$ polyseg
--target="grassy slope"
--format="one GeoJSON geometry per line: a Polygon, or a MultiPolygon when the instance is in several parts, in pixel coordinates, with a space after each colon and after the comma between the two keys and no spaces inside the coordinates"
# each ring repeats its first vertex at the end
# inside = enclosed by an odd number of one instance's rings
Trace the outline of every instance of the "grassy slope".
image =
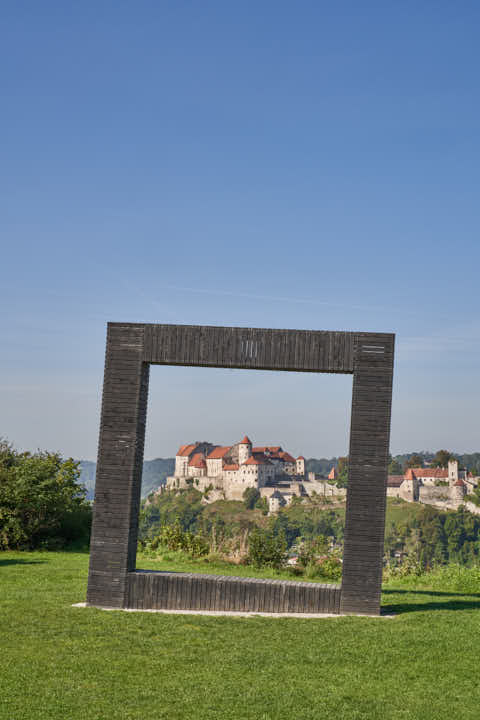
{"type": "Polygon", "coordinates": [[[303,581],[310,582],[330,582],[325,579],[312,580],[303,576],[298,576],[287,570],[278,570],[271,568],[257,569],[248,565],[238,565],[217,559],[203,558],[191,558],[184,553],[167,551],[163,556],[159,550],[158,554],[138,553],[136,565],[139,569],[146,570],[188,572],[192,572],[213,575],[252,577],[303,581]]]}
{"type": "MultiPolygon", "coordinates": [[[[205,506],[203,512],[207,515],[217,514],[228,524],[235,522],[246,524],[253,521],[261,525],[267,525],[270,518],[263,516],[260,510],[251,511],[245,509],[242,502],[220,500],[205,506]]],[[[397,499],[387,498],[386,527],[389,528],[393,523],[397,525],[404,525],[422,512],[425,506],[418,503],[410,503],[397,499]]],[[[315,506],[305,501],[302,503],[288,508],[287,512],[290,519],[302,520],[306,512],[311,512],[315,511],[315,506]]],[[[322,511],[329,509],[344,519],[345,513],[345,502],[330,502],[323,505],[319,504],[318,509],[322,511]]]]}
{"type": "MultiPolygon", "coordinates": [[[[480,593],[469,595],[451,590],[412,589],[405,581],[385,589],[384,605],[398,614],[394,620],[348,617],[326,620],[228,618],[111,612],[71,608],[72,603],[84,600],[88,559],[86,554],[46,553],[1,553],[0,558],[1,589],[0,604],[1,671],[0,676],[0,717],[10,720],[37,719],[61,720],[190,718],[277,720],[332,718],[350,720],[430,720],[479,718],[480,689],[475,679],[480,635],[480,593]]],[[[478,588],[476,577],[471,593],[478,588]]]]}

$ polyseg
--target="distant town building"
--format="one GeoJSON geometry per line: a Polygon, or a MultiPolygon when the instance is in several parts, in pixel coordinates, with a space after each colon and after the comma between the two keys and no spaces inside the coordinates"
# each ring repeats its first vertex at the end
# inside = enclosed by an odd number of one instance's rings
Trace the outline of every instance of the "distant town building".
{"type": "Polygon", "coordinates": [[[419,502],[449,509],[456,508],[465,501],[467,496],[475,490],[480,479],[464,469],[460,471],[457,460],[449,460],[448,469],[427,467],[421,468],[410,468],[402,475],[392,475],[387,478],[387,496],[401,498],[409,502],[419,502]]]}

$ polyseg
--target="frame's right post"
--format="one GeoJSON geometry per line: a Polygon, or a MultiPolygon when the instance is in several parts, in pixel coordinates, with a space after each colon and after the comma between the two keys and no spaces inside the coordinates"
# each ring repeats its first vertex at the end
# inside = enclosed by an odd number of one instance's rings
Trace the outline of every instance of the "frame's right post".
{"type": "Polygon", "coordinates": [[[386,501],[386,485],[388,464],[393,371],[394,335],[383,334],[375,335],[369,333],[355,335],[354,354],[354,368],[347,499],[340,612],[378,615],[380,611],[386,501]]]}

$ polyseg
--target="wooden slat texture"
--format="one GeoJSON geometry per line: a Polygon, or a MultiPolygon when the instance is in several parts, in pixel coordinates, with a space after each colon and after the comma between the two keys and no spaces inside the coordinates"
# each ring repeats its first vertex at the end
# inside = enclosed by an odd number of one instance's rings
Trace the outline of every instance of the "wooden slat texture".
{"type": "Polygon", "coordinates": [[[148,387],[149,365],[143,361],[144,347],[144,327],[140,325],[127,325],[115,324],[108,327],[99,447],[91,544],[87,599],[88,604],[121,607],[125,604],[127,572],[135,568],[139,508],[148,387]]]}
{"type": "Polygon", "coordinates": [[[394,348],[394,336],[365,334],[355,336],[354,351],[354,371],[349,462],[349,478],[347,498],[341,599],[340,608],[342,613],[352,612],[378,615],[380,611],[381,580],[382,576],[386,498],[386,486],[389,443],[394,348]]]}
{"type": "Polygon", "coordinates": [[[136,570],[128,574],[128,591],[126,601],[126,607],[134,609],[168,609],[270,612],[318,613],[329,612],[338,614],[339,608],[336,599],[340,592],[340,586],[312,583],[223,576],[214,576],[201,574],[160,572],[136,570]],[[292,594],[296,588],[297,595],[292,594]]]}
{"type": "Polygon", "coordinates": [[[340,612],[379,613],[382,568],[394,350],[394,335],[386,334],[198,326],[109,323],[108,327],[87,597],[87,604],[112,607],[197,607],[199,603],[203,609],[238,608],[277,612],[286,607],[340,612]],[[341,590],[300,583],[274,585],[277,581],[231,578],[169,574],[142,575],[135,572],[138,519],[150,364],[158,364],[310,372],[353,373],[353,387],[344,558],[341,590]]]}
{"type": "Polygon", "coordinates": [[[195,326],[145,325],[145,336],[144,361],[155,364],[178,365],[309,372],[353,373],[353,333],[341,332],[218,327],[212,326],[195,326]]]}

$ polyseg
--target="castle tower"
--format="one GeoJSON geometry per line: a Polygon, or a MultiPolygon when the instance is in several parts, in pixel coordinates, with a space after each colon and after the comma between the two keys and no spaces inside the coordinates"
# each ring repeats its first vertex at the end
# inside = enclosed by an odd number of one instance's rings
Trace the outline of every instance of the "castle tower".
{"type": "Polygon", "coordinates": [[[419,490],[420,484],[412,468],[407,470],[404,476],[404,480],[400,486],[400,490],[399,493],[400,497],[409,502],[415,502],[419,500],[419,490]]]}
{"type": "Polygon", "coordinates": [[[463,501],[466,493],[466,487],[464,483],[461,479],[457,479],[456,481],[450,489],[450,495],[452,502],[456,504],[456,505],[460,505],[463,501]]]}
{"type": "Polygon", "coordinates": [[[305,459],[303,456],[299,456],[296,460],[296,474],[299,475],[304,476],[305,474],[305,459]]]}
{"type": "Polygon", "coordinates": [[[240,466],[249,459],[252,454],[252,444],[248,436],[245,436],[238,446],[238,453],[239,457],[238,462],[240,466]]]}
{"type": "Polygon", "coordinates": [[[450,487],[453,487],[455,483],[459,479],[458,470],[458,460],[448,460],[448,479],[450,487]]]}

